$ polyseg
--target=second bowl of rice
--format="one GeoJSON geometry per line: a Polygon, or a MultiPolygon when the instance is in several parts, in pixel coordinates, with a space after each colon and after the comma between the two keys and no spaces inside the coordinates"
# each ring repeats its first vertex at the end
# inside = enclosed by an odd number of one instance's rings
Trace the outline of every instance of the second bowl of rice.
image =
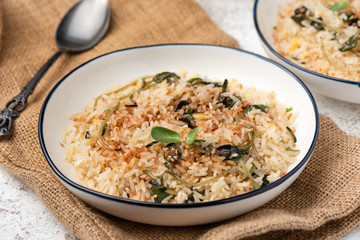
{"type": "Polygon", "coordinates": [[[305,82],[312,91],[337,99],[354,103],[360,103],[360,43],[358,44],[360,36],[360,14],[359,10],[360,0],[339,1],[297,0],[278,0],[272,1],[256,0],[254,6],[254,23],[264,49],[269,57],[291,70],[305,82]]]}

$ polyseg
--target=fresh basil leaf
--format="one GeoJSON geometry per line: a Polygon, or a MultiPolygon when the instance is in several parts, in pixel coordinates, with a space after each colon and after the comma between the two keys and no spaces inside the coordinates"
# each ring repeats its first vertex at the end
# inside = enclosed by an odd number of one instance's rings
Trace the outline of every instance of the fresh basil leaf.
{"type": "Polygon", "coordinates": [[[339,12],[340,11],[346,8],[348,4],[348,0],[342,0],[344,1],[340,1],[333,4],[330,8],[330,10],[339,12]]]}
{"type": "Polygon", "coordinates": [[[182,138],[180,134],[176,132],[166,128],[157,126],[158,127],[153,127],[151,131],[151,135],[156,141],[166,143],[175,143],[180,142],[182,138]]]}
{"type": "Polygon", "coordinates": [[[188,135],[185,143],[188,145],[191,145],[195,140],[199,130],[199,127],[195,127],[197,128],[192,129],[189,133],[188,135]]]}

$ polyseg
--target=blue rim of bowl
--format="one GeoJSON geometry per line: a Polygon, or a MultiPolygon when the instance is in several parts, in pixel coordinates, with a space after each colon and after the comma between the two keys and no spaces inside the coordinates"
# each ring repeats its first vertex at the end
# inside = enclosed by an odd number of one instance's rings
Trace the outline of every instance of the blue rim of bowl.
{"type": "Polygon", "coordinates": [[[255,27],[256,30],[261,40],[270,51],[278,58],[291,66],[300,70],[319,77],[338,82],[341,82],[349,84],[356,85],[360,87],[360,82],[351,81],[326,75],[316,72],[310,70],[296,64],[285,58],[278,53],[268,42],[263,35],[261,31],[258,22],[257,18],[258,19],[257,13],[258,3],[262,0],[255,0],[254,6],[253,9],[253,19],[255,27]]]}
{"type": "Polygon", "coordinates": [[[313,153],[318,136],[319,130],[319,116],[316,103],[311,93],[304,83],[295,75],[290,71],[281,65],[270,59],[251,52],[230,47],[209,44],[187,43],[175,43],[173,44],[162,44],[142,46],[116,50],[96,57],[82,64],[75,68],[67,74],[60,80],[55,85],[50,91],[43,104],[39,115],[38,130],[39,140],[41,148],[47,162],[52,170],[57,176],[62,181],[74,188],[80,191],[108,200],[119,202],[126,204],[147,207],[171,209],[178,208],[191,208],[206,207],[230,203],[233,202],[249,198],[253,196],[261,194],[280,185],[294,174],[305,165],[313,153]],[[303,158],[293,169],[280,179],[264,187],[250,192],[224,199],[206,202],[196,203],[173,204],[171,203],[156,203],[127,199],[106,194],[84,187],[66,177],[55,165],[46,149],[43,132],[43,127],[44,115],[48,103],[52,95],[56,90],[72,73],[91,62],[97,59],[113,54],[125,51],[130,51],[136,49],[159,47],[179,47],[177,46],[186,47],[210,47],[227,49],[236,51],[254,56],[272,64],[286,72],[303,87],[312,103],[315,116],[315,133],[310,148],[303,158]]]}

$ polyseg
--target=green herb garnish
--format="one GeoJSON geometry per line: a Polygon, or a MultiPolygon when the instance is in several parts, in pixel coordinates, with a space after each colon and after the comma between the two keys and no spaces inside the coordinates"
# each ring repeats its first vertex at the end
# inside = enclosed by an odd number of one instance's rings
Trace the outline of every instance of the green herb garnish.
{"type": "Polygon", "coordinates": [[[295,9],[294,14],[292,17],[291,15],[291,19],[300,26],[302,27],[306,27],[302,24],[302,21],[306,20],[310,22],[310,23],[315,29],[320,30],[322,30],[326,25],[330,30],[331,28],[324,23],[322,18],[321,17],[317,18],[313,17],[313,13],[307,8],[304,6],[295,9]]]}
{"type": "Polygon", "coordinates": [[[151,179],[149,182],[152,186],[157,187],[164,187],[163,182],[163,175],[161,175],[157,177],[153,175],[150,171],[146,170],[143,171],[143,172],[148,175],[151,179]]]}
{"type": "Polygon", "coordinates": [[[156,141],[166,143],[175,143],[180,142],[182,138],[180,134],[176,132],[169,129],[163,127],[157,126],[158,127],[153,127],[151,131],[151,135],[156,141]]]}
{"type": "Polygon", "coordinates": [[[184,116],[183,114],[179,120],[184,122],[188,124],[188,127],[192,129],[195,128],[195,124],[193,116],[190,114],[184,114],[184,116]]]}
{"type": "Polygon", "coordinates": [[[149,190],[151,195],[157,197],[154,197],[155,202],[157,203],[161,203],[164,199],[170,195],[170,194],[165,191],[168,189],[164,188],[150,188],[149,190]]]}
{"type": "Polygon", "coordinates": [[[170,72],[163,72],[158,74],[157,74],[153,77],[153,81],[156,83],[160,83],[164,81],[165,80],[168,82],[166,83],[171,83],[179,80],[180,78],[177,74],[170,72]]]}
{"type": "Polygon", "coordinates": [[[205,81],[201,78],[195,77],[197,78],[192,78],[186,81],[191,85],[193,86],[196,85],[201,84],[205,85],[212,84],[216,87],[222,87],[222,84],[217,82],[209,82],[205,81]]]}
{"type": "Polygon", "coordinates": [[[146,170],[142,171],[152,179],[156,179],[157,177],[150,172],[151,171],[146,170]]]}
{"type": "Polygon", "coordinates": [[[195,183],[193,182],[189,182],[184,180],[175,173],[173,171],[169,170],[166,170],[163,172],[169,174],[182,183],[189,186],[196,187],[203,186],[215,181],[217,181],[221,176],[222,175],[218,175],[210,179],[195,183]]]}
{"type": "Polygon", "coordinates": [[[189,101],[185,100],[181,100],[178,104],[176,108],[175,107],[175,111],[177,111],[184,107],[185,106],[189,105],[191,103],[189,101]]]}
{"type": "Polygon", "coordinates": [[[197,78],[192,78],[186,81],[191,85],[195,85],[199,83],[204,83],[204,80],[201,78],[195,77],[197,78]]]}
{"type": "Polygon", "coordinates": [[[346,8],[348,4],[348,0],[342,0],[344,1],[340,1],[333,4],[330,8],[330,10],[339,12],[340,11],[346,8]]]}
{"type": "Polygon", "coordinates": [[[357,32],[357,33],[351,36],[344,44],[339,50],[342,52],[345,52],[350,50],[356,47],[357,44],[360,37],[360,32],[357,32]]]}
{"type": "Polygon", "coordinates": [[[105,123],[103,126],[102,131],[102,135],[101,133],[102,137],[105,133],[107,129],[108,125],[108,123],[105,123]]]}
{"type": "Polygon", "coordinates": [[[310,15],[310,11],[304,6],[303,6],[296,9],[295,10],[295,14],[292,16],[291,17],[292,20],[302,27],[305,27],[302,23],[303,20],[308,20],[308,16],[310,15]]]}
{"type": "Polygon", "coordinates": [[[191,203],[195,201],[194,197],[194,193],[192,192],[193,193],[189,194],[187,200],[186,199],[185,203],[191,203]]]}
{"type": "Polygon", "coordinates": [[[258,105],[250,105],[256,109],[258,109],[262,111],[262,112],[266,112],[266,108],[270,108],[271,107],[262,104],[258,105]]]}
{"type": "Polygon", "coordinates": [[[223,160],[229,160],[236,161],[240,160],[243,156],[249,154],[249,148],[243,149],[242,149],[238,146],[231,146],[230,144],[226,144],[217,148],[218,151],[220,156],[224,156],[226,158],[223,160]]]}
{"type": "Polygon", "coordinates": [[[205,140],[199,139],[195,139],[193,143],[190,145],[194,148],[201,153],[206,154],[210,154],[211,152],[211,146],[203,147],[201,146],[204,141],[205,143],[205,140]]]}
{"type": "Polygon", "coordinates": [[[291,107],[287,108],[286,107],[286,112],[289,112],[293,110],[293,108],[291,107]]]}
{"type": "Polygon", "coordinates": [[[259,187],[252,176],[250,172],[243,161],[240,158],[239,163],[240,167],[245,171],[245,173],[253,185],[253,186],[255,190],[259,188],[259,187]]]}
{"type": "Polygon", "coordinates": [[[144,147],[149,148],[155,144],[159,142],[157,141],[153,141],[151,142],[144,147]]]}
{"type": "Polygon", "coordinates": [[[264,175],[264,177],[262,179],[263,183],[262,183],[261,187],[264,187],[270,184],[271,183],[267,180],[267,176],[269,175],[264,175]]]}
{"type": "Polygon", "coordinates": [[[293,131],[288,127],[285,128],[288,130],[294,141],[295,144],[297,140],[297,139],[293,131]]]}
{"type": "Polygon", "coordinates": [[[238,115],[241,117],[235,119],[237,122],[241,120],[241,118],[245,116],[245,114],[252,110],[253,108],[258,109],[265,113],[266,113],[266,109],[268,108],[268,109],[271,107],[261,104],[257,104],[259,105],[252,105],[246,106],[243,110],[241,115],[243,116],[238,115]]]}
{"type": "Polygon", "coordinates": [[[196,142],[192,144],[191,146],[201,153],[206,154],[210,154],[211,152],[211,151],[201,147],[196,144],[195,145],[196,142]]]}
{"type": "Polygon", "coordinates": [[[218,98],[218,102],[224,104],[225,107],[229,107],[230,108],[234,106],[235,104],[234,100],[233,100],[228,96],[223,96],[223,92],[224,94],[227,90],[228,86],[228,81],[229,80],[225,79],[222,86],[222,90],[219,94],[218,98]]]}
{"type": "Polygon", "coordinates": [[[285,149],[288,153],[289,151],[289,154],[293,156],[297,156],[300,152],[300,150],[296,150],[292,149],[289,147],[288,147],[285,149]]]}
{"type": "Polygon", "coordinates": [[[225,157],[224,161],[225,160],[239,161],[243,156],[249,154],[249,150],[254,144],[255,140],[257,136],[257,131],[255,130],[248,143],[242,146],[236,146],[238,145],[233,146],[229,144],[226,144],[219,147],[216,149],[219,151],[219,155],[225,157]]]}
{"type": "Polygon", "coordinates": [[[323,29],[324,27],[324,25],[322,17],[319,17],[315,19],[319,21],[312,20],[311,22],[311,25],[317,30],[319,31],[323,29]]]}
{"type": "Polygon", "coordinates": [[[185,143],[188,145],[190,145],[194,142],[196,137],[199,130],[199,128],[197,127],[193,129],[189,132],[189,134],[188,135],[185,143]]]}
{"type": "Polygon", "coordinates": [[[222,93],[226,92],[227,90],[228,85],[228,81],[229,80],[225,79],[222,86],[222,93]]]}

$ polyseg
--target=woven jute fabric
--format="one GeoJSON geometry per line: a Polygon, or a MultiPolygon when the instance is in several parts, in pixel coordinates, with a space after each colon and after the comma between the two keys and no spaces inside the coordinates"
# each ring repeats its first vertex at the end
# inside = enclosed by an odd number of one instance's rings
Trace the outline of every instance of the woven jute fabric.
{"type": "MultiPolygon", "coordinates": [[[[39,196],[50,210],[69,231],[81,239],[238,239],[242,238],[257,239],[334,239],[343,235],[360,223],[360,189],[357,185],[360,181],[360,139],[347,135],[328,117],[320,116],[320,135],[315,151],[304,171],[291,187],[269,203],[251,212],[229,220],[208,225],[189,227],[165,227],[145,225],[120,219],[101,212],[87,205],[67,190],[57,179],[48,166],[41,152],[37,135],[38,114],[45,97],[57,81],[72,69],[85,61],[104,53],[118,49],[143,45],[166,43],[205,43],[238,47],[238,43],[219,29],[193,0],[111,0],[111,22],[109,30],[104,39],[92,49],[82,53],[62,55],[43,78],[28,102],[28,106],[16,120],[12,134],[0,139],[0,164],[31,187],[39,196]]],[[[2,12],[0,61],[0,107],[4,106],[7,100],[19,93],[22,88],[50,56],[58,50],[53,37],[59,21],[75,0],[3,0],[1,8],[2,12]]]]}

